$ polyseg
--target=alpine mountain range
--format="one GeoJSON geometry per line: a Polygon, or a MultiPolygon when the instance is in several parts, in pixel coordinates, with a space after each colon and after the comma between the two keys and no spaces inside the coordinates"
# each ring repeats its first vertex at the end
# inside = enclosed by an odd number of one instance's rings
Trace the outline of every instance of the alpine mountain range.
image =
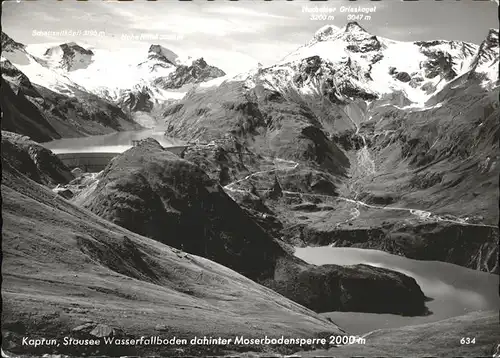
{"type": "Polygon", "coordinates": [[[141,50],[108,50],[71,43],[24,45],[3,32],[1,57],[3,245],[3,351],[28,357],[49,354],[117,356],[150,355],[298,354],[302,356],[429,355],[493,356],[498,345],[498,259],[499,39],[498,29],[490,29],[481,44],[445,40],[402,42],[371,34],[354,21],[341,28],[331,25],[320,28],[307,43],[268,67],[261,65],[232,77],[206,59],[179,55],[159,44],[149,44],[141,50]],[[191,337],[281,337],[285,332],[287,337],[325,338],[360,334],[367,344],[318,346],[212,345],[161,346],[153,345],[24,345],[23,337],[54,339],[138,338],[142,336],[191,337]],[[138,132],[153,128],[183,144],[182,154],[173,152],[151,137],[114,156],[98,173],[70,167],[49,149],[52,141],[138,132]],[[474,345],[449,344],[473,333],[481,337],[474,345]]]}

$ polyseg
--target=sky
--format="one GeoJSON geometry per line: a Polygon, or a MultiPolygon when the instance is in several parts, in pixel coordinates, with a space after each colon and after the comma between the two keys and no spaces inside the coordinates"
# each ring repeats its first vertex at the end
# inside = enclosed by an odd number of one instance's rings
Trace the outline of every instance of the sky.
{"type": "Polygon", "coordinates": [[[15,0],[2,3],[2,30],[15,40],[25,44],[77,42],[83,46],[112,49],[127,48],[141,48],[150,44],[159,44],[180,54],[195,57],[204,57],[209,64],[217,66],[230,74],[241,72],[258,64],[270,65],[309,41],[317,30],[325,25],[344,26],[352,16],[361,14],[342,12],[347,8],[371,8],[373,12],[362,14],[357,22],[372,34],[396,40],[407,41],[442,39],[467,41],[479,44],[486,36],[490,28],[498,28],[498,1],[456,0],[426,0],[412,1],[390,0],[375,1],[361,0],[356,1],[334,0],[315,2],[304,0],[285,1],[243,0],[236,1],[220,0],[211,1],[203,0],[184,1],[170,0],[147,1],[141,0],[123,2],[104,0],[77,1],[73,0],[44,0],[26,1],[15,0]],[[329,13],[312,13],[316,9],[327,8],[329,13]]]}

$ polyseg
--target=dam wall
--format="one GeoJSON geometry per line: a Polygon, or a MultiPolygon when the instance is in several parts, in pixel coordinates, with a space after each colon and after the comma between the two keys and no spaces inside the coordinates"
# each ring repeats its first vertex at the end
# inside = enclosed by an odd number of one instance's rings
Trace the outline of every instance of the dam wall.
{"type": "MultiPolygon", "coordinates": [[[[86,172],[98,172],[103,170],[113,158],[119,155],[121,153],[113,152],[77,152],[73,153],[62,153],[56,154],[59,159],[71,170],[75,168],[79,168],[86,172]]],[[[166,147],[165,149],[181,157],[187,146],[173,146],[171,147],[166,147]]]]}

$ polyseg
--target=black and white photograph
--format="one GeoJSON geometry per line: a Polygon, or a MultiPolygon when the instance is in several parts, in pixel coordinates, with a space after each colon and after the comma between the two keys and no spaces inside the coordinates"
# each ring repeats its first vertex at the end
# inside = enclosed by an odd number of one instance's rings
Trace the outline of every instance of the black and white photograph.
{"type": "Polygon", "coordinates": [[[499,0],[356,0],[86,0],[13,0],[2,2],[1,29],[2,286],[1,353],[4,358],[155,357],[413,357],[500,358],[499,213],[500,135],[499,0]]]}

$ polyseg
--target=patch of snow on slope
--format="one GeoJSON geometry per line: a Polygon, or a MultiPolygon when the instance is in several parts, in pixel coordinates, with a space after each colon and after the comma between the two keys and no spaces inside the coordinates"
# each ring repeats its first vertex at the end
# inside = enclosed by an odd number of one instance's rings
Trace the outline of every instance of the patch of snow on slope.
{"type": "Polygon", "coordinates": [[[59,93],[71,96],[74,96],[73,88],[83,89],[75,83],[69,78],[42,65],[43,61],[41,61],[29,54],[23,51],[15,50],[17,51],[10,52],[6,51],[2,53],[2,56],[7,59],[30,79],[32,83],[45,87],[59,93]]]}
{"type": "MultiPolygon", "coordinates": [[[[89,46],[84,47],[94,53],[92,61],[87,68],[76,69],[70,72],[60,67],[60,60],[62,56],[62,50],[58,44],[50,43],[30,45],[26,48],[33,55],[41,59],[39,63],[45,63],[47,67],[30,64],[30,68],[25,67],[20,68],[33,82],[51,89],[56,89],[67,82],[79,85],[89,91],[110,100],[117,100],[124,90],[130,90],[138,86],[148,85],[149,81],[160,76],[167,76],[175,70],[175,66],[167,67],[155,66],[153,71],[148,65],[140,66],[152,60],[147,60],[148,48],[147,44],[140,48],[123,48],[118,50],[96,49],[89,46]],[[51,48],[50,55],[45,55],[48,48],[51,48]]],[[[186,92],[169,91],[154,89],[159,99],[181,99],[186,92]]],[[[16,65],[23,62],[16,58],[12,62],[16,65]]],[[[179,56],[177,63],[183,61],[179,56]]]]}
{"type": "Polygon", "coordinates": [[[204,88],[212,87],[216,87],[220,86],[223,82],[230,79],[229,76],[225,75],[227,76],[222,76],[208,81],[199,83],[199,87],[204,88]]]}
{"type": "Polygon", "coordinates": [[[341,40],[334,41],[326,41],[318,42],[310,46],[301,47],[297,51],[293,52],[280,61],[279,64],[284,64],[304,59],[310,57],[315,56],[319,56],[325,60],[332,62],[342,62],[347,60],[348,56],[346,49],[347,44],[341,40]]]}
{"type": "MultiPolygon", "coordinates": [[[[98,49],[100,50],[92,50],[95,54],[93,63],[88,68],[74,71],[70,74],[71,78],[76,82],[91,90],[101,86],[112,88],[131,88],[138,83],[142,82],[150,76],[147,69],[137,67],[143,57],[141,51],[130,49],[121,49],[117,51],[113,51],[98,49]]],[[[166,71],[169,73],[172,71],[166,71]]]]}
{"type": "Polygon", "coordinates": [[[165,90],[158,88],[152,88],[152,92],[153,91],[155,95],[155,99],[160,100],[168,100],[170,99],[179,100],[183,98],[186,95],[187,91],[179,91],[165,90]]]}
{"type": "Polygon", "coordinates": [[[426,95],[420,90],[413,89],[409,84],[396,80],[389,72],[389,68],[394,67],[400,72],[404,71],[410,74],[420,70],[419,63],[428,59],[419,50],[418,46],[412,43],[392,41],[384,41],[387,46],[383,54],[383,58],[372,66],[371,76],[373,81],[373,89],[380,93],[389,93],[396,89],[401,89],[412,102],[421,102],[425,101],[426,95]]]}

